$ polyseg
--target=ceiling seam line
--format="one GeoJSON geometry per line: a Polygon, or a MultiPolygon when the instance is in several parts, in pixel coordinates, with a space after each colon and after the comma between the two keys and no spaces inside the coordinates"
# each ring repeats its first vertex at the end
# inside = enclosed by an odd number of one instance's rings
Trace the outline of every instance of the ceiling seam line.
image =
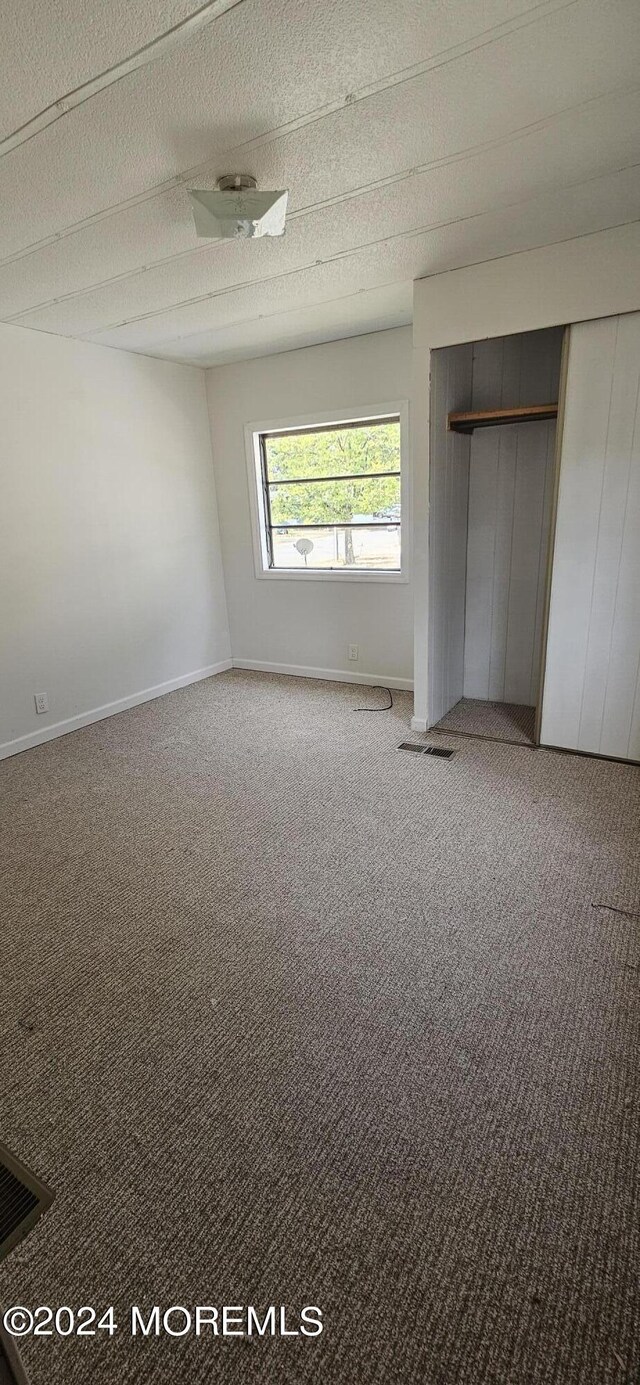
{"type": "MultiPolygon", "coordinates": [[[[481,260],[423,275],[412,281],[414,283],[431,278],[435,278],[453,272],[496,262],[538,249],[564,244],[574,240],[584,239],[607,232],[618,230],[637,224],[638,218],[632,218],[590,231],[582,232],[577,235],[564,236],[541,245],[510,251],[481,260]]],[[[109,342],[92,342],[87,334],[69,336],[40,327],[27,328],[18,326],[18,330],[35,331],[66,340],[77,340],[91,346],[102,347],[108,350],[122,351],[131,355],[138,355],[147,359],[164,360],[170,364],[191,366],[196,369],[206,369],[215,367],[200,366],[176,357],[163,357],[151,353],[150,349],[144,349],[122,346],[109,342]]],[[[168,343],[175,341],[188,340],[192,337],[205,334],[209,329],[202,329],[195,333],[186,333],[183,337],[169,338],[168,343]]],[[[389,287],[396,283],[406,282],[402,279],[388,280],[384,284],[371,286],[371,292],[379,288],[389,287]]],[[[368,292],[370,289],[362,289],[350,296],[357,296],[357,292],[368,292]]],[[[237,325],[243,325],[249,320],[243,319],[237,325]]],[[[326,300],[326,302],[339,301],[339,298],[326,300]]],[[[227,328],[231,328],[237,324],[230,323],[227,328]]],[[[317,300],[321,305],[325,300],[317,300]]],[[[303,305],[303,308],[316,305],[303,305]]],[[[293,308],[285,311],[297,311],[293,308]]]]}
{"type": "Polygon", "coordinates": [[[639,217],[633,216],[621,222],[617,222],[605,227],[598,227],[592,230],[581,232],[575,235],[562,236],[556,239],[534,246],[512,250],[480,260],[471,262],[448,269],[439,270],[431,274],[422,275],[419,280],[413,281],[418,283],[422,279],[436,278],[442,275],[496,262],[535,250],[544,249],[550,246],[565,244],[573,240],[578,240],[631,226],[638,224],[639,217]]]}
{"type": "MultiPolygon", "coordinates": [[[[442,274],[449,273],[477,265],[490,263],[551,245],[561,244],[571,240],[576,240],[637,224],[638,218],[634,216],[623,221],[599,227],[594,230],[581,232],[576,235],[562,236],[557,239],[523,247],[467,264],[455,265],[445,270],[440,270],[433,274],[418,275],[412,282],[417,282],[419,279],[437,277],[442,274]]],[[[122,327],[133,325],[139,321],[145,321],[156,315],[152,313],[144,317],[133,319],[108,326],[78,333],[64,333],[43,328],[30,329],[22,324],[11,325],[22,326],[24,330],[41,330],[73,340],[81,340],[89,342],[100,334],[117,331],[122,327]]],[[[322,265],[308,264],[295,269],[289,270],[268,280],[244,283],[231,289],[221,291],[217,296],[221,298],[233,292],[240,292],[252,288],[259,287],[261,283],[272,283],[280,279],[290,278],[297,274],[307,273],[312,269],[322,265]]],[[[342,253],[333,260],[328,260],[321,263],[329,265],[357,255],[365,250],[377,248],[375,242],[342,253]]],[[[362,286],[357,292],[365,292],[394,283],[405,282],[404,278],[387,281],[379,285],[362,286]]],[[[170,340],[186,340],[190,337],[200,335],[211,329],[204,328],[192,333],[187,332],[180,336],[168,338],[170,340]]],[[[404,233],[402,238],[409,239],[419,236],[421,231],[404,233]]],[[[189,302],[177,305],[179,309],[193,304],[189,302]]],[[[236,325],[231,323],[225,325],[221,330],[236,325]]],[[[197,299],[194,302],[202,302],[207,300],[197,299]]],[[[401,237],[388,238],[393,241],[401,237]]],[[[258,321],[259,315],[253,320],[258,321]]],[[[135,349],[125,347],[121,349],[135,349]]],[[[290,311],[297,310],[293,307],[290,311]]]]}
{"type": "MultiPolygon", "coordinates": [[[[564,0],[564,3],[533,7],[536,11],[543,7],[543,15],[526,10],[525,15],[482,33],[492,33],[493,38],[477,43],[473,39],[459,45],[453,57],[444,58],[453,49],[446,49],[420,65],[419,69],[402,69],[376,84],[370,84],[356,92],[332,102],[290,122],[262,133],[254,138],[221,151],[219,158],[241,151],[260,147],[315,124],[344,109],[392,89],[475,52],[538,22],[543,18],[555,15],[581,2],[581,0],[564,0]]],[[[209,169],[217,161],[217,157],[190,168],[139,194],[103,209],[78,222],[57,231],[38,242],[0,261],[0,266],[14,262],[103,220],[166,194],[209,169]]],[[[612,92],[588,100],[606,99],[612,92]]]]}
{"type": "MultiPolygon", "coordinates": [[[[287,224],[303,219],[327,208],[353,202],[372,193],[459,163],[472,160],[486,152],[491,152],[541,132],[526,125],[500,139],[460,151],[422,165],[417,165],[343,193],[295,209],[287,214],[287,224]]],[[[30,305],[2,319],[10,323],[28,315],[58,304],[75,301],[89,294],[200,253],[217,253],[222,247],[218,241],[208,244],[195,244],[154,261],[139,264],[110,277],[30,305]]],[[[567,186],[576,186],[637,167],[637,162],[605,169],[567,186]]],[[[550,117],[544,129],[549,128],[554,118],[550,117]]],[[[434,229],[450,223],[435,223],[434,229]]],[[[518,202],[501,206],[518,205],[518,202]]]]}
{"type": "MultiPolygon", "coordinates": [[[[333,255],[311,261],[299,267],[257,279],[242,281],[206,294],[194,296],[134,317],[93,329],[82,337],[114,330],[140,321],[144,321],[203,302],[212,301],[231,293],[258,287],[287,277],[291,274],[303,272],[336,262],[365,250],[369,250],[404,239],[409,239],[495,214],[496,209],[492,208],[465,216],[453,218],[443,222],[431,223],[401,231],[337,252],[333,255]]],[[[613,171],[571,184],[563,182],[562,189],[557,188],[545,193],[503,204],[496,211],[503,212],[519,206],[523,206],[563,189],[580,187],[599,180],[618,170],[613,171]]],[[[640,164],[632,164],[629,168],[638,168],[640,164]]]]}
{"type": "Polygon", "coordinates": [[[0,140],[0,160],[47,129],[53,124],[103,91],[116,84],[130,74],[157,61],[189,38],[199,34],[219,17],[242,4],[246,0],[207,0],[198,10],[102,72],[87,80],[55,100],[19,127],[0,140]]]}
{"type": "MultiPolygon", "coordinates": [[[[48,329],[38,328],[29,329],[22,328],[27,331],[32,330],[44,335],[67,341],[81,341],[85,344],[98,349],[111,350],[147,359],[203,371],[214,368],[194,361],[186,361],[182,358],[177,356],[161,356],[149,349],[141,349],[117,346],[111,343],[92,342],[80,337],[69,338],[48,329]]],[[[355,335],[369,335],[379,331],[393,331],[410,324],[410,320],[405,323],[380,329],[366,328],[355,335]]],[[[352,333],[331,340],[347,341],[352,339],[352,333]]],[[[301,348],[295,347],[285,347],[280,354],[284,354],[301,348]]],[[[320,346],[328,343],[324,340],[310,344],[310,346],[320,346]]],[[[392,286],[394,282],[405,282],[405,280],[391,281],[382,287],[392,286]]],[[[243,358],[242,360],[260,359],[258,357],[243,358]]],[[[340,300],[325,300],[329,302],[340,300]]]]}
{"type": "MultiPolygon", "coordinates": [[[[129,355],[134,355],[149,359],[164,361],[172,364],[189,366],[191,362],[186,362],[176,357],[161,357],[153,354],[149,351],[116,346],[109,343],[92,342],[80,337],[71,337],[43,328],[22,328],[19,324],[15,324],[17,330],[33,331],[43,335],[51,336],[58,340],[69,341],[82,341],[87,345],[105,349],[119,351],[129,355]]],[[[201,367],[194,364],[193,369],[206,369],[206,367],[201,367]]]]}
{"type": "MultiPolygon", "coordinates": [[[[437,230],[442,230],[459,223],[453,221],[426,227],[415,228],[338,252],[333,256],[323,260],[309,262],[305,264],[259,280],[244,281],[209,294],[182,301],[165,308],[151,311],[132,318],[126,319],[79,334],[81,338],[87,340],[102,333],[114,331],[159,317],[164,313],[177,312],[184,308],[207,302],[212,302],[234,293],[258,288],[298,274],[307,273],[317,268],[338,263],[368,250],[374,250],[383,245],[387,245],[402,240],[410,240],[437,230]]],[[[471,217],[458,220],[470,220],[492,214],[484,212],[471,217]]],[[[627,221],[614,225],[633,224],[638,218],[634,217],[627,221]]],[[[585,232],[574,238],[579,239],[582,235],[593,234],[598,232],[585,232]]],[[[547,242],[551,244],[560,243],[566,238],[562,237],[560,242],[547,242]]],[[[508,255],[519,253],[519,251],[510,251],[508,255]]],[[[616,228],[603,227],[599,230],[616,228]]],[[[505,258],[498,256],[493,258],[505,258]]]]}
{"type": "MultiPolygon", "coordinates": [[[[205,336],[215,330],[220,332],[231,331],[238,327],[245,327],[258,322],[284,316],[297,312],[308,311],[312,308],[329,306],[335,303],[342,303],[370,292],[393,287],[398,284],[410,282],[401,277],[387,280],[368,289],[359,289],[345,295],[316,300],[312,305],[277,310],[260,314],[257,317],[238,319],[217,329],[205,328],[193,333],[186,333],[182,336],[166,338],[166,345],[170,347],[172,343],[185,342],[199,336],[205,336]]],[[[391,329],[368,329],[372,330],[395,330],[391,329]]]]}

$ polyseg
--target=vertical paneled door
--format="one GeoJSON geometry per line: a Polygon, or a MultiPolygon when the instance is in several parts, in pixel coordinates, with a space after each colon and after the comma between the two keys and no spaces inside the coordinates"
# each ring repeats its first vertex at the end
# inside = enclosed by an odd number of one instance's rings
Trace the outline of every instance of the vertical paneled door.
{"type": "Polygon", "coordinates": [[[640,758],[640,312],[572,325],[570,333],[566,387],[540,739],[543,744],[636,761],[640,758]]]}

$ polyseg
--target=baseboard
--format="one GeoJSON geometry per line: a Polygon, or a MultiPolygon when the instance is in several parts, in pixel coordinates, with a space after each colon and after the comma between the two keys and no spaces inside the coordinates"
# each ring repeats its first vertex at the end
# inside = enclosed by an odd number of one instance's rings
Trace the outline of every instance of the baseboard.
{"type": "Polygon", "coordinates": [[[341,670],[293,665],[256,660],[233,658],[234,668],[301,677],[363,685],[380,686],[409,691],[413,690],[413,681],[396,677],[380,674],[353,673],[341,670]]]}
{"type": "Polygon", "coordinates": [[[426,719],[413,716],[411,719],[411,729],[419,733],[425,734],[428,729],[428,725],[426,719]]]}
{"type": "Polygon", "coordinates": [[[33,732],[0,745],[0,760],[4,759],[136,706],[140,704],[163,696],[178,689],[208,678],[232,668],[232,662],[230,658],[206,667],[180,676],[163,683],[82,713],[62,721],[45,726],[33,732]]]}

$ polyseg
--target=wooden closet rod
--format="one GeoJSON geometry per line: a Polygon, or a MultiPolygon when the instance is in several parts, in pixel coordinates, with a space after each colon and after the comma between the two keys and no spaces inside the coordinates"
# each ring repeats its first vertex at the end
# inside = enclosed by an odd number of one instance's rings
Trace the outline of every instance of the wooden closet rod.
{"type": "Polygon", "coordinates": [[[479,411],[451,412],[448,416],[448,430],[460,433],[472,433],[475,428],[496,426],[508,424],[550,420],[557,417],[558,407],[557,403],[552,403],[503,409],[479,411]]]}

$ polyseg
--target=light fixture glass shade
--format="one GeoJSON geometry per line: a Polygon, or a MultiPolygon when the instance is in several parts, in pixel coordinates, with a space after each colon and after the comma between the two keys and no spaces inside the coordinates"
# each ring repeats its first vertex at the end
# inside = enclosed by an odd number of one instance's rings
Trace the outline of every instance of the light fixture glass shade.
{"type": "Polygon", "coordinates": [[[189,190],[197,235],[208,238],[247,238],[282,235],[284,231],[288,191],[229,191],[189,190]]]}

